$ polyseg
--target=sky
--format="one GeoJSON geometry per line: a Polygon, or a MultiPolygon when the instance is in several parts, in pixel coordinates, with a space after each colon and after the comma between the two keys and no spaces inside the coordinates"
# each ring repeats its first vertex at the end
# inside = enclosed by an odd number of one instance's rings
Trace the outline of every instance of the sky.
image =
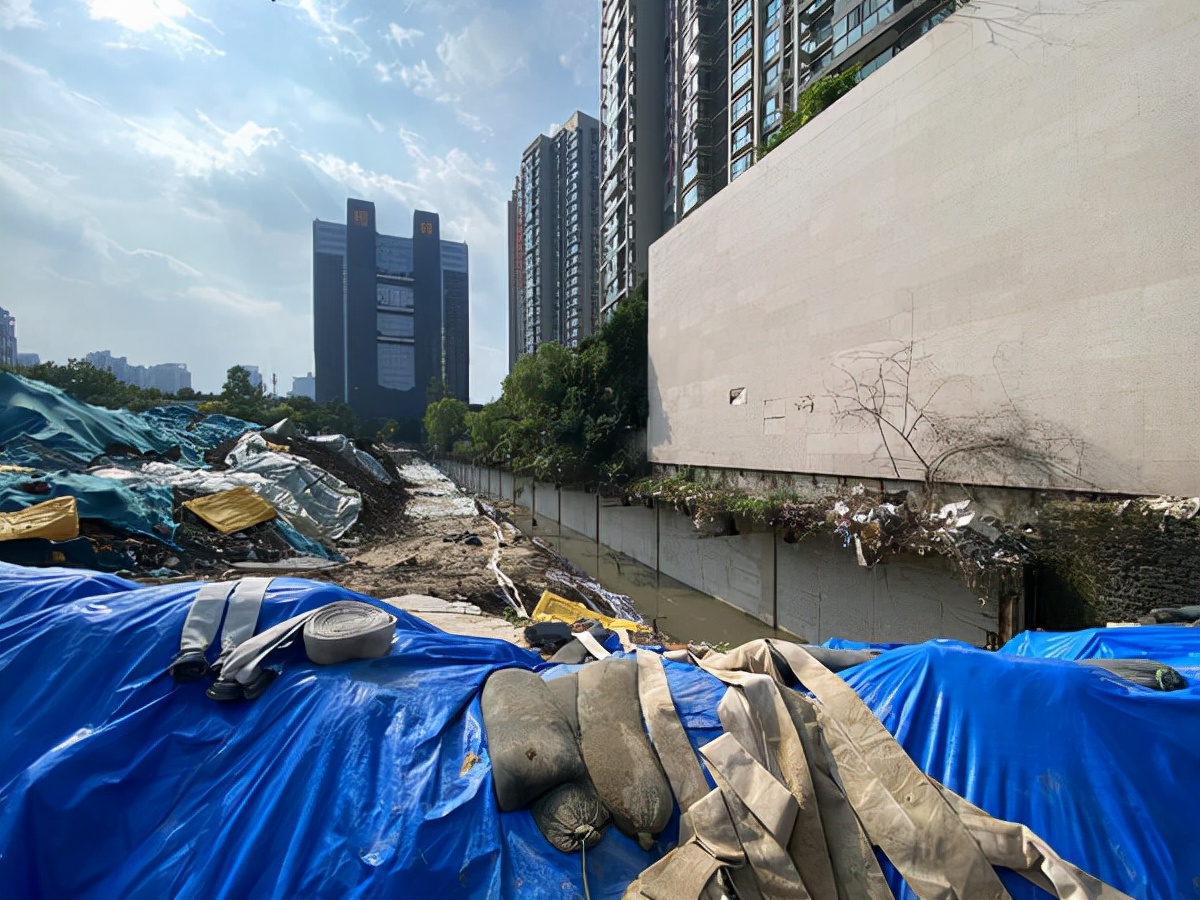
{"type": "Polygon", "coordinates": [[[507,367],[506,207],[523,148],[579,109],[596,116],[599,99],[599,0],[0,0],[0,305],[16,316],[19,349],[61,362],[106,349],[136,364],[185,362],[198,390],[219,390],[230,365],[251,364],[278,376],[279,393],[313,368],[311,220],[344,221],[348,195],[376,202],[378,230],[408,237],[414,207],[440,213],[443,238],[470,244],[471,400],[482,403],[496,396],[507,367]]]}

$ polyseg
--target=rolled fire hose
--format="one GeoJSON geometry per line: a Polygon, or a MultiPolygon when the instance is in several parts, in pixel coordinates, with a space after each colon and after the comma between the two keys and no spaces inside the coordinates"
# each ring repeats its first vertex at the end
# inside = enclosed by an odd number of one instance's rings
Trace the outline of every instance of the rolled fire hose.
{"type": "Polygon", "coordinates": [[[396,617],[377,607],[358,601],[338,601],[289,619],[244,642],[226,660],[219,680],[209,688],[208,696],[214,699],[255,699],[274,678],[262,667],[267,658],[275,651],[291,645],[298,636],[303,636],[306,653],[312,662],[322,665],[331,665],[353,660],[379,658],[388,654],[395,629],[396,617]]]}

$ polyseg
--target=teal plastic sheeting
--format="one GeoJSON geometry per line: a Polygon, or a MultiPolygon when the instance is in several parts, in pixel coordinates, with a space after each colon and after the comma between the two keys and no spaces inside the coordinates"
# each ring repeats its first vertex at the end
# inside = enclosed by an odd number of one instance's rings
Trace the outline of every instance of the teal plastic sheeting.
{"type": "Polygon", "coordinates": [[[101,520],[119,530],[151,537],[168,543],[172,542],[177,525],[173,520],[173,489],[168,485],[151,481],[125,482],[86,474],[64,473],[31,475],[15,473],[0,473],[0,512],[13,512],[43,501],[64,496],[76,497],[80,517],[101,520]],[[26,484],[31,481],[45,482],[51,490],[45,494],[32,494],[19,489],[19,485],[26,484]]]}
{"type": "Polygon", "coordinates": [[[57,388],[10,373],[0,372],[0,462],[42,469],[82,469],[112,448],[131,448],[139,453],[166,454],[178,447],[182,461],[194,467],[203,465],[203,451],[260,426],[223,416],[205,416],[187,407],[169,406],[139,415],[126,410],[111,410],[80,402],[57,388]]]}

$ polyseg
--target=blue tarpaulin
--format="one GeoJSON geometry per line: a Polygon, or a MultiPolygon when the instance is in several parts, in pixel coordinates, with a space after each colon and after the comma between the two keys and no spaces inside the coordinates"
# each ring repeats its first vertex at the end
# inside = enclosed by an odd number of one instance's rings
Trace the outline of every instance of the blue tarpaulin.
{"type": "MultiPolygon", "coordinates": [[[[497,812],[477,695],[489,672],[508,665],[547,669],[538,656],[501,641],[449,635],[394,608],[327,583],[276,579],[260,615],[259,630],[329,602],[352,597],[389,609],[400,621],[389,657],[323,668],[295,655],[266,694],[254,702],[223,706],[205,698],[203,684],[176,685],[167,674],[196,585],[142,587],[110,577],[0,565],[0,693],[7,740],[0,742],[0,881],[7,896],[180,896],[581,897],[580,858],[555,851],[537,831],[529,812],[497,812]]],[[[995,816],[1026,823],[1071,861],[1136,897],[1193,896],[1200,867],[1200,843],[1192,810],[1200,785],[1195,735],[1200,734],[1200,691],[1194,686],[1169,694],[1134,687],[1107,673],[1067,662],[992,654],[949,641],[893,649],[843,674],[923,769],[995,816]]],[[[673,828],[650,853],[610,828],[587,862],[592,896],[614,898],[672,842],[673,828]]],[[[700,669],[666,661],[670,690],[694,746],[720,734],[716,708],[725,687],[700,669]]],[[[1043,896],[1029,883],[1011,884],[1016,897],[1043,896]]]]}
{"type": "Polygon", "coordinates": [[[177,526],[173,519],[173,490],[171,485],[149,481],[124,482],[83,473],[62,472],[53,474],[20,474],[0,473],[0,512],[12,512],[56,497],[71,496],[76,498],[80,517],[101,520],[120,530],[147,536],[170,543],[177,526]],[[47,484],[50,493],[32,495],[18,487],[31,481],[47,484]]]}

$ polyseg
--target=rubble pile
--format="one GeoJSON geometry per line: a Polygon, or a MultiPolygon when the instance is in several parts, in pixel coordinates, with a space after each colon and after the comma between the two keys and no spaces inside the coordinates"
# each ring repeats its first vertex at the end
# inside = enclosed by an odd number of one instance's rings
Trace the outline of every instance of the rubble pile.
{"type": "Polygon", "coordinates": [[[169,406],[140,414],[89,406],[54,388],[7,373],[0,373],[0,560],[26,565],[68,565],[158,578],[222,572],[232,565],[273,564],[300,558],[339,559],[338,546],[353,528],[353,543],[389,535],[401,519],[407,494],[387,454],[372,455],[373,445],[337,435],[308,437],[287,420],[270,429],[226,416],[204,414],[185,406],[169,406]],[[71,499],[69,514],[60,501],[71,499]]]}

